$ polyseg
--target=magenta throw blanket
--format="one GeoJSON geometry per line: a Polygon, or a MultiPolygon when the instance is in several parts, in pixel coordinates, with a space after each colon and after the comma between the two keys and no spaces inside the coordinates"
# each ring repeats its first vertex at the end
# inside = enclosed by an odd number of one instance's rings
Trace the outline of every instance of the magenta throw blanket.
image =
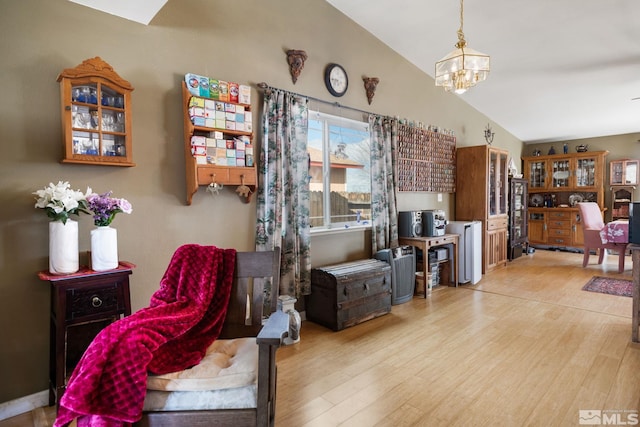
{"type": "Polygon", "coordinates": [[[61,401],[54,427],[61,427],[78,417],[78,426],[111,427],[133,422],[141,418],[148,372],[159,374],[182,370],[197,364],[204,356],[206,348],[219,336],[228,306],[235,264],[236,250],[190,244],[182,246],[175,252],[161,281],[159,290],[154,293],[149,306],[113,323],[101,331],[91,343],[73,372],[61,401]]]}

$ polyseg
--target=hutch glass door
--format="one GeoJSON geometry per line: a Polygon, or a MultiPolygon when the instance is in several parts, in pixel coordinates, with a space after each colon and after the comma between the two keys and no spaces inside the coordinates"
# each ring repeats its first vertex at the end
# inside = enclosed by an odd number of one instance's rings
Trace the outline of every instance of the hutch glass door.
{"type": "Polygon", "coordinates": [[[552,187],[557,188],[569,187],[570,185],[571,170],[570,165],[570,159],[564,159],[552,160],[552,187]]]}
{"type": "Polygon", "coordinates": [[[576,166],[576,187],[594,187],[596,184],[595,180],[596,178],[596,160],[593,158],[578,158],[576,166]]]}
{"type": "Polygon", "coordinates": [[[546,182],[546,161],[540,160],[542,161],[530,161],[530,166],[528,170],[529,174],[529,187],[533,189],[544,189],[546,182]]]}

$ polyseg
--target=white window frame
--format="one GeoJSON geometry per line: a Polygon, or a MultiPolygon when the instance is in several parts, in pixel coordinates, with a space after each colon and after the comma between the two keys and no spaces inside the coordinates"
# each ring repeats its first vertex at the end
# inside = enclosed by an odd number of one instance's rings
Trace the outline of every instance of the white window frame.
{"type": "Polygon", "coordinates": [[[358,221],[331,222],[331,193],[330,148],[329,127],[330,125],[357,130],[369,134],[369,122],[361,121],[320,112],[315,112],[309,111],[309,120],[322,121],[323,129],[322,153],[323,193],[323,225],[319,226],[315,226],[311,228],[311,234],[326,233],[330,233],[361,230],[371,228],[371,220],[356,222],[358,221]]]}

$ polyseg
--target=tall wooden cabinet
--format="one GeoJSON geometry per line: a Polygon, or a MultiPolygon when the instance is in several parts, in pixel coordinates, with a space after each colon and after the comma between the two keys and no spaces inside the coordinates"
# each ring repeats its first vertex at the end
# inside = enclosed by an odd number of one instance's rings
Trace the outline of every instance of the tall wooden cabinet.
{"type": "Polygon", "coordinates": [[[604,165],[607,151],[577,153],[522,157],[524,178],[528,180],[529,186],[528,212],[529,218],[529,243],[533,245],[557,247],[582,247],[584,243],[577,202],[592,201],[598,203],[601,209],[604,210],[604,165]]]}
{"type": "Polygon", "coordinates": [[[495,268],[506,265],[507,259],[508,196],[508,159],[509,155],[507,151],[484,145],[479,146],[461,147],[456,150],[457,165],[456,186],[456,220],[477,220],[482,222],[483,238],[482,271],[485,273],[495,268]]]}

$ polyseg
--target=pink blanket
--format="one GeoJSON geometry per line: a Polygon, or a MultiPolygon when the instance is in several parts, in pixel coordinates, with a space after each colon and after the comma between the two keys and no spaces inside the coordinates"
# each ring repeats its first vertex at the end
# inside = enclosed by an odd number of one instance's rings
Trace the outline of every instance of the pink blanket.
{"type": "Polygon", "coordinates": [[[62,399],[54,426],[61,427],[78,417],[78,427],[90,426],[99,427],[121,426],[140,419],[146,391],[147,372],[158,374],[177,371],[197,364],[202,358],[206,349],[219,335],[226,314],[233,277],[236,251],[232,249],[220,249],[212,246],[184,245],[177,249],[161,281],[159,290],[153,294],[150,305],[108,326],[97,335],[74,370],[62,399]]]}

